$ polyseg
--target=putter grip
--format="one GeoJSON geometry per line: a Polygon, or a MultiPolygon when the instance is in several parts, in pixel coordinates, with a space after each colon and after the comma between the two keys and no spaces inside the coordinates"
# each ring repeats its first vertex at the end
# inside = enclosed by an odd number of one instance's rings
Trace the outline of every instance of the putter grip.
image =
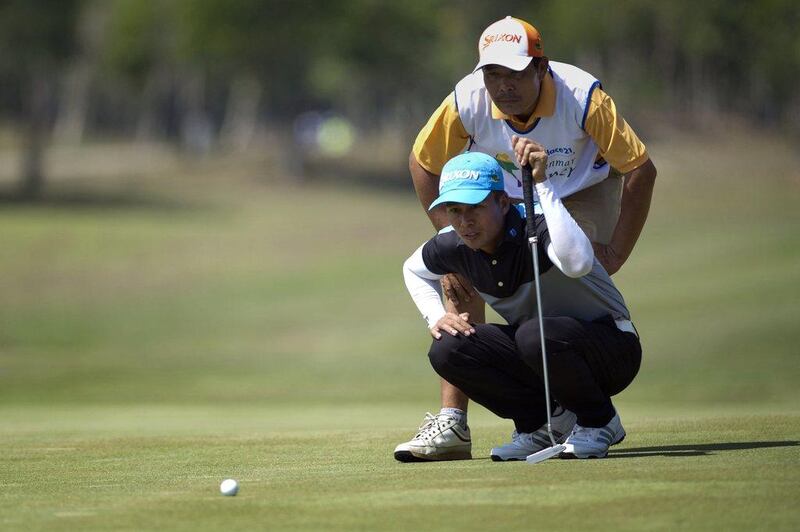
{"type": "Polygon", "coordinates": [[[535,235],[534,209],[533,194],[533,183],[532,170],[530,164],[526,164],[521,167],[523,186],[523,196],[526,213],[526,222],[528,235],[535,235]]]}

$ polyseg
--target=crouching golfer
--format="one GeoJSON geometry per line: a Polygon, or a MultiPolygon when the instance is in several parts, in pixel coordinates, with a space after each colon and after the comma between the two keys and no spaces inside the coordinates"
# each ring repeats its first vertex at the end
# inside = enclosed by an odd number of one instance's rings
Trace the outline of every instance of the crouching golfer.
{"type": "MultiPolygon", "coordinates": [[[[550,445],[547,433],[541,355],[532,264],[522,205],[513,207],[504,189],[502,169],[495,159],[483,153],[468,152],[451,159],[442,170],[438,197],[429,208],[444,204],[450,226],[419,248],[403,265],[407,288],[427,323],[434,339],[428,355],[437,374],[497,415],[514,421],[515,429],[511,442],[492,449],[491,458],[496,461],[519,460],[550,445]],[[468,314],[446,313],[438,293],[440,277],[453,272],[466,276],[484,299],[508,324],[470,324],[468,314]]],[[[641,359],[641,345],[623,298],[594,255],[592,245],[554,193],[546,176],[547,154],[542,146],[528,139],[517,139],[514,148],[519,164],[530,164],[543,215],[536,215],[544,325],[551,391],[554,401],[553,431],[558,441],[567,444],[562,458],[606,457],[609,446],[621,442],[626,435],[610,398],[625,389],[637,374],[641,359]]],[[[395,450],[395,458],[401,461],[423,461],[434,455],[437,460],[471,458],[469,431],[456,417],[436,416],[435,422],[425,424],[413,440],[395,450]]]]}

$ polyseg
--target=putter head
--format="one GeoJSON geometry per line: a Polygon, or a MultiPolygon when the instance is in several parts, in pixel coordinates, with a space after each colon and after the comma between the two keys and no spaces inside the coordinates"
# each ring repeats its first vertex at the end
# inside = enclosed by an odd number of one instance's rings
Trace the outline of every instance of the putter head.
{"type": "Polygon", "coordinates": [[[562,452],[566,450],[566,446],[562,444],[559,444],[554,446],[543,449],[537,452],[530,455],[526,457],[526,462],[530,464],[535,464],[546,460],[553,457],[558,456],[562,452]]]}

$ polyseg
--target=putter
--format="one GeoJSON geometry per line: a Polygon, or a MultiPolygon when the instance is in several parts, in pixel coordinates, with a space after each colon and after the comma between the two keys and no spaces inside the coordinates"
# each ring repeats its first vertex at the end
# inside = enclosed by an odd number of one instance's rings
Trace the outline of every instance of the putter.
{"type": "Polygon", "coordinates": [[[527,456],[526,461],[530,464],[535,464],[556,456],[567,449],[564,444],[557,444],[553,435],[551,421],[552,416],[545,340],[543,320],[541,310],[541,299],[537,247],[538,239],[535,232],[532,171],[530,164],[525,164],[522,168],[524,202],[526,213],[526,222],[529,242],[533,259],[534,278],[537,308],[537,315],[541,342],[541,346],[547,418],[547,430],[552,446],[527,456]]]}

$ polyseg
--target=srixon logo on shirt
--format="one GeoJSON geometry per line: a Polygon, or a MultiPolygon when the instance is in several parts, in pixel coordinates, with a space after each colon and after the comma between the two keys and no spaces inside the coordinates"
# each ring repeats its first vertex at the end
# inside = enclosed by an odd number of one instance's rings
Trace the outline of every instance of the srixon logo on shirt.
{"type": "Polygon", "coordinates": [[[502,33],[498,34],[490,35],[485,36],[481,49],[483,50],[490,45],[494,43],[503,42],[520,43],[522,39],[522,35],[519,34],[502,33]]]}

